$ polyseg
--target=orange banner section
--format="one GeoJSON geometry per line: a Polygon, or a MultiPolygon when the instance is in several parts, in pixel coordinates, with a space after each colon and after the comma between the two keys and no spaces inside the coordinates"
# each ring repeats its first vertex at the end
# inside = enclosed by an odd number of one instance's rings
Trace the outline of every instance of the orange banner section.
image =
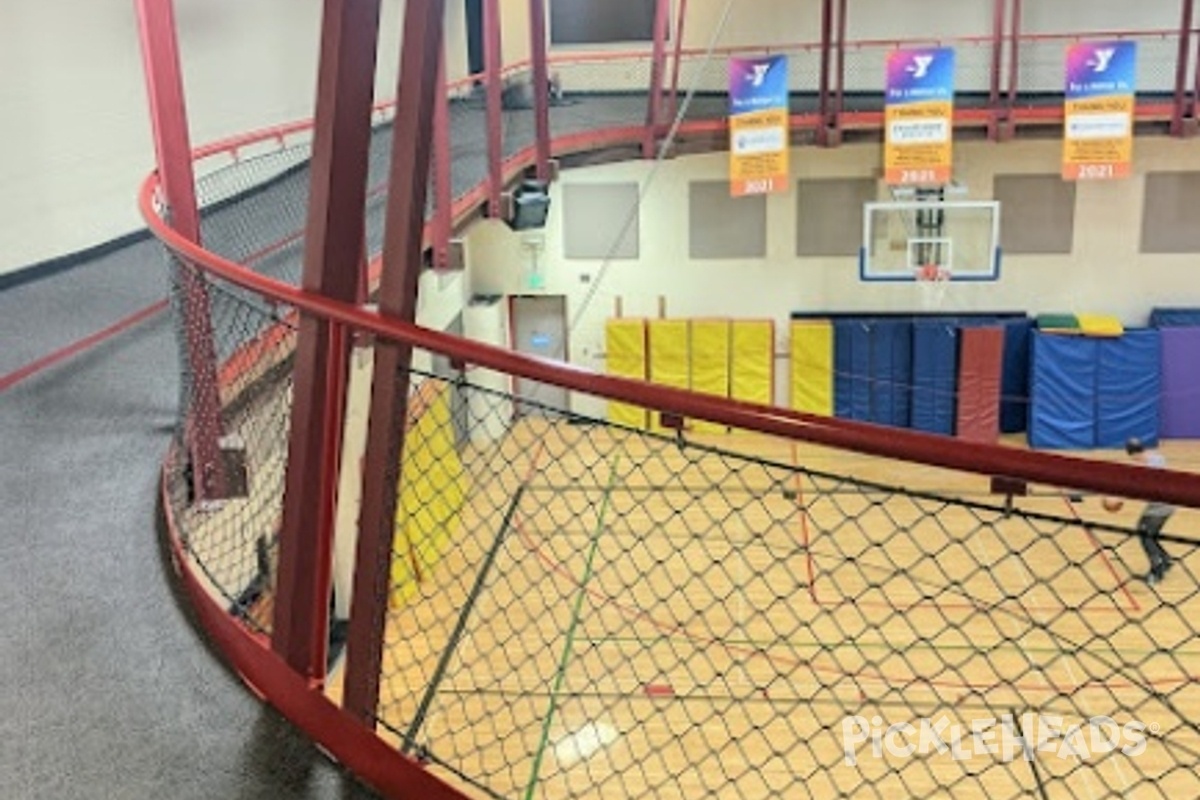
{"type": "Polygon", "coordinates": [[[1132,172],[1134,98],[1130,96],[1067,101],[1065,105],[1066,123],[1062,175],[1065,180],[1097,180],[1127,178],[1132,172]]]}
{"type": "Polygon", "coordinates": [[[885,111],[886,142],[885,147],[885,181],[892,185],[920,185],[948,183],[951,179],[953,166],[952,155],[952,126],[953,106],[951,102],[935,101],[888,106],[885,111]]]}
{"type": "Polygon", "coordinates": [[[786,191],[789,167],[788,134],[788,117],[786,109],[769,109],[759,112],[743,114],[730,118],[730,180],[732,196],[755,195],[786,191]]]}

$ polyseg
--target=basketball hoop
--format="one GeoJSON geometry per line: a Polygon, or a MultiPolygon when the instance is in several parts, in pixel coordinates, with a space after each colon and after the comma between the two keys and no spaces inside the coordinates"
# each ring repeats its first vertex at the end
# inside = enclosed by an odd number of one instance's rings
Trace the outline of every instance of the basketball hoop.
{"type": "Polygon", "coordinates": [[[951,270],[947,267],[933,263],[927,263],[914,269],[914,277],[921,293],[925,310],[935,310],[940,308],[947,292],[952,276],[951,270]]]}

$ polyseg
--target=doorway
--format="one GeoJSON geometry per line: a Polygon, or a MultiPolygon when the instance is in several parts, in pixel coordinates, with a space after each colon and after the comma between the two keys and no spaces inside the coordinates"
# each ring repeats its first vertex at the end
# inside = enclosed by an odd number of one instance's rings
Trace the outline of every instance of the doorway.
{"type": "MultiPolygon", "coordinates": [[[[511,331],[513,348],[517,353],[558,361],[567,361],[567,320],[566,297],[561,295],[522,295],[511,297],[511,331]]],[[[518,399],[515,407],[517,415],[556,415],[568,410],[568,391],[564,388],[526,379],[517,378],[514,382],[514,393],[518,399]]]]}

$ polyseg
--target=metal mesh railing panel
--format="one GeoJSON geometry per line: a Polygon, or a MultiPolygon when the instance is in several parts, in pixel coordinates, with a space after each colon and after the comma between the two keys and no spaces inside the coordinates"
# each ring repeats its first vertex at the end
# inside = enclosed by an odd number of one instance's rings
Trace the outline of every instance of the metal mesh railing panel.
{"type": "MultiPolygon", "coordinates": [[[[176,313],[183,371],[180,426],[171,458],[166,466],[165,485],[173,519],[186,555],[193,559],[214,595],[257,630],[270,630],[275,555],[286,465],[288,431],[290,427],[292,361],[296,335],[293,311],[216,280],[204,280],[217,356],[217,376],[222,432],[221,445],[229,498],[196,502],[186,426],[192,414],[194,377],[188,367],[188,314],[176,313]]],[[[195,268],[176,259],[172,265],[176,275],[195,268]]],[[[177,311],[183,311],[179,289],[175,289],[177,311]]]]}
{"type": "MultiPolygon", "coordinates": [[[[1018,85],[1021,93],[1043,93],[1062,94],[1064,90],[1066,57],[1070,47],[1080,41],[1095,41],[1103,37],[1083,35],[1076,37],[1029,38],[1021,41],[1018,58],[1018,85]]],[[[1138,96],[1169,95],[1174,91],[1175,74],[1178,58],[1178,32],[1167,33],[1120,37],[1137,44],[1137,92],[1138,96]]]]}
{"type": "MultiPolygon", "coordinates": [[[[1009,508],[986,493],[985,479],[878,462],[845,466],[851,456],[761,437],[689,443],[524,404],[527,414],[512,422],[513,398],[461,382],[450,389],[472,413],[455,456],[463,477],[461,510],[428,525],[396,549],[393,574],[409,576],[392,586],[379,722],[398,746],[460,776],[489,797],[693,796],[1163,796],[1200,789],[1200,733],[1192,674],[1200,663],[1197,634],[1187,618],[1200,607],[1196,584],[1200,561],[1194,541],[1173,539],[1168,544],[1175,566],[1157,590],[1142,583],[1144,555],[1129,529],[1133,505],[1117,517],[1045,487],[1009,508]],[[1115,730],[1120,738],[1110,752],[1090,737],[1115,730]],[[394,568],[423,552],[420,570],[394,568]]],[[[411,443],[404,459],[433,464],[427,438],[411,443]]]]}

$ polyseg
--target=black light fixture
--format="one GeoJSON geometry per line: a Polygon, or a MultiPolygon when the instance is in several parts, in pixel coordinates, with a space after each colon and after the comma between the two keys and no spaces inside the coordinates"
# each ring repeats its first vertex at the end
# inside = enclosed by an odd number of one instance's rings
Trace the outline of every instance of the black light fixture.
{"type": "Polygon", "coordinates": [[[516,231],[540,229],[545,227],[550,205],[547,183],[533,179],[526,179],[511,193],[511,203],[505,215],[506,221],[511,228],[516,231]]]}

